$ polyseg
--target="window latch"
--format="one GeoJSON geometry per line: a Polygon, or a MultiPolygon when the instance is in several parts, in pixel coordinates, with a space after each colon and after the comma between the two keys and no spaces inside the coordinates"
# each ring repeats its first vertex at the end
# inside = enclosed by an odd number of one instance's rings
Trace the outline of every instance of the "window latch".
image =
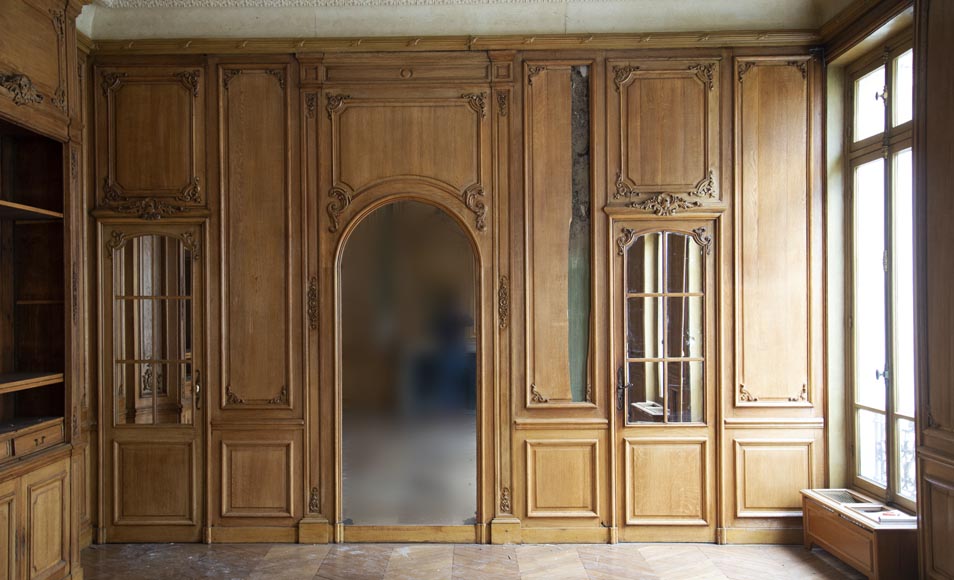
{"type": "Polygon", "coordinates": [[[877,368],[875,372],[876,380],[880,380],[885,379],[886,381],[889,377],[889,371],[888,369],[882,370],[877,370],[877,368]]]}

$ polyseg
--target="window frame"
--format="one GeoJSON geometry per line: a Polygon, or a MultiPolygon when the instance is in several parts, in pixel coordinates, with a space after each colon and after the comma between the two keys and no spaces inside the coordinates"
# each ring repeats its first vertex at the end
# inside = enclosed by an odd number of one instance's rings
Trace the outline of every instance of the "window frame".
{"type": "Polygon", "coordinates": [[[899,494],[899,468],[900,442],[895,426],[898,419],[915,419],[897,412],[897,396],[894,373],[898,349],[895,328],[897,286],[894,260],[896,191],[894,177],[896,155],[908,149],[913,149],[913,118],[894,127],[895,59],[913,48],[913,31],[908,29],[880,44],[847,67],[845,75],[845,108],[844,145],[845,157],[844,190],[846,194],[846,333],[846,375],[847,438],[850,482],[852,486],[890,504],[913,511],[917,510],[917,502],[899,494]],[[855,171],[859,166],[879,158],[884,160],[885,326],[885,364],[886,370],[884,411],[874,410],[885,417],[886,485],[882,486],[859,475],[859,428],[856,418],[859,409],[872,409],[857,402],[856,391],[854,318],[856,305],[855,294],[856,255],[855,248],[855,171]],[[881,66],[885,66],[885,122],[883,131],[854,143],[853,136],[855,125],[855,82],[881,66]]]}

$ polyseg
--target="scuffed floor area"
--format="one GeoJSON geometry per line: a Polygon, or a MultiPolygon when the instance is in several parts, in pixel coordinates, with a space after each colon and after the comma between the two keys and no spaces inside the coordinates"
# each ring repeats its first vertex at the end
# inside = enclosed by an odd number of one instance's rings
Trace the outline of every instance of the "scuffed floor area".
{"type": "Polygon", "coordinates": [[[381,544],[306,545],[236,544],[133,544],[92,546],[81,553],[86,580],[182,580],[186,579],[325,580],[491,580],[504,579],[587,580],[688,579],[697,580],[838,579],[863,577],[820,549],[807,552],[799,546],[723,546],[695,544],[548,545],[490,546],[481,545],[381,544]]]}

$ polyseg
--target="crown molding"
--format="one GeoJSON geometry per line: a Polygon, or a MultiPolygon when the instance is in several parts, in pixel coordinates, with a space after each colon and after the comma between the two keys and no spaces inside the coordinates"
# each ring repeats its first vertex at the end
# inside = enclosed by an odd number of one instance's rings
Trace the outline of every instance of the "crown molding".
{"type": "Polygon", "coordinates": [[[645,34],[605,34],[466,36],[355,37],[345,38],[262,38],[240,39],[205,38],[183,39],[92,40],[92,53],[99,54],[261,54],[319,52],[461,51],[512,50],[593,50],[679,48],[711,48],[756,46],[761,47],[784,46],[809,46],[818,44],[822,38],[814,31],[795,30],[791,31],[683,32],[645,34]]]}

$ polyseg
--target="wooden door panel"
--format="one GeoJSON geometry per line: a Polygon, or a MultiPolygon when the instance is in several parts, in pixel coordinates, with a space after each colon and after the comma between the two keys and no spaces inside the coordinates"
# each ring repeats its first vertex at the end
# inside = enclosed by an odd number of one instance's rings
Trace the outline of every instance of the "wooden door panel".
{"type": "Polygon", "coordinates": [[[709,514],[708,479],[708,439],[704,437],[632,437],[624,439],[624,454],[625,468],[624,483],[626,525],[707,525],[709,514]]]}
{"type": "Polygon", "coordinates": [[[26,475],[22,479],[21,490],[26,506],[26,526],[25,551],[23,555],[23,564],[26,568],[24,576],[33,580],[60,577],[68,570],[70,558],[70,513],[69,459],[65,459],[26,475]]]}
{"type": "Polygon", "coordinates": [[[114,508],[113,525],[194,525],[197,520],[195,490],[193,483],[196,477],[195,447],[192,441],[147,441],[125,442],[114,441],[112,447],[113,471],[112,500],[114,508]]]}
{"type": "Polygon", "coordinates": [[[19,480],[12,480],[0,484],[0,580],[13,580],[17,578],[18,554],[18,530],[21,513],[19,487],[19,480]]]}
{"type": "Polygon", "coordinates": [[[94,68],[94,77],[99,90],[95,90],[96,160],[97,209],[153,220],[178,214],[205,205],[205,91],[203,66],[173,66],[143,67],[103,66],[94,68]]]}
{"type": "Polygon", "coordinates": [[[221,245],[224,287],[222,353],[223,375],[219,407],[224,409],[288,411],[300,403],[302,324],[300,271],[302,216],[304,212],[300,190],[291,182],[292,146],[291,140],[292,110],[286,85],[290,72],[286,64],[220,66],[220,109],[222,113],[222,140],[220,147],[223,168],[221,245]]]}

